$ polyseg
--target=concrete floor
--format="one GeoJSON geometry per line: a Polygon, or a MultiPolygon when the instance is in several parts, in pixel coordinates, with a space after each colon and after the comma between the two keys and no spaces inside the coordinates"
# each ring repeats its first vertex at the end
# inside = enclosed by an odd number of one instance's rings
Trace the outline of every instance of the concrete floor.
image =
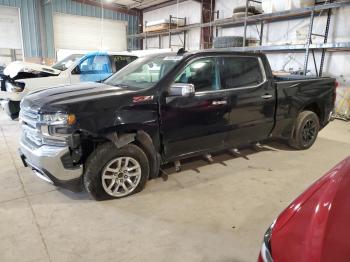
{"type": "Polygon", "coordinates": [[[289,203],[309,185],[338,162],[350,154],[350,123],[334,121],[323,131],[313,148],[307,151],[294,151],[283,145],[276,143],[271,143],[259,152],[248,149],[244,151],[248,159],[234,157],[224,154],[215,155],[216,163],[210,165],[199,159],[187,160],[182,173],[174,173],[173,169],[165,170],[170,174],[167,182],[160,178],[150,181],[143,192],[125,199],[102,202],[96,202],[89,199],[86,193],[75,194],[56,188],[33,176],[30,170],[23,167],[17,153],[18,141],[20,134],[19,122],[9,121],[1,111],[0,114],[0,261],[153,261],[231,261],[256,261],[263,234],[268,226],[289,203]]]}

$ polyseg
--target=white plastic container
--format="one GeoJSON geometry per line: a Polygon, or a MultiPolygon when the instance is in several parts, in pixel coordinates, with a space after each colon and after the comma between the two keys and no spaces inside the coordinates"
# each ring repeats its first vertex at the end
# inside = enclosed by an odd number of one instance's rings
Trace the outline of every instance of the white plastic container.
{"type": "Polygon", "coordinates": [[[294,9],[307,7],[314,6],[315,4],[315,0],[290,0],[291,4],[290,2],[290,9],[294,9]]]}
{"type": "Polygon", "coordinates": [[[314,6],[315,2],[315,0],[262,0],[262,6],[264,13],[279,12],[284,11],[301,8],[307,7],[314,6]]]}
{"type": "Polygon", "coordinates": [[[273,7],[272,0],[262,0],[262,8],[264,13],[269,13],[273,12],[273,7]]]}

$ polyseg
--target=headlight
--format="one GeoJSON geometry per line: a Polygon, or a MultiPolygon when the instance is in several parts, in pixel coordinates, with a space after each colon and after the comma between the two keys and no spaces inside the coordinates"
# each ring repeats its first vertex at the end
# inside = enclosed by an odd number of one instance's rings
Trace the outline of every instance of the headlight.
{"type": "Polygon", "coordinates": [[[5,85],[7,93],[8,92],[13,92],[18,93],[23,91],[24,87],[24,83],[16,82],[10,83],[12,82],[6,81],[5,85]]]}
{"type": "Polygon", "coordinates": [[[41,121],[46,124],[50,126],[53,125],[72,125],[76,122],[76,118],[74,114],[58,113],[54,113],[56,114],[43,114],[41,117],[41,121]]]}
{"type": "Polygon", "coordinates": [[[266,232],[264,236],[264,238],[261,250],[261,256],[263,261],[266,262],[273,262],[272,254],[271,243],[272,230],[274,226],[275,222],[269,227],[269,228],[266,232]]]}
{"type": "Polygon", "coordinates": [[[70,114],[58,112],[53,114],[42,114],[40,118],[41,125],[40,129],[43,136],[43,143],[45,144],[57,146],[67,146],[67,139],[68,135],[72,132],[72,125],[76,122],[76,118],[74,114],[70,114]]]}

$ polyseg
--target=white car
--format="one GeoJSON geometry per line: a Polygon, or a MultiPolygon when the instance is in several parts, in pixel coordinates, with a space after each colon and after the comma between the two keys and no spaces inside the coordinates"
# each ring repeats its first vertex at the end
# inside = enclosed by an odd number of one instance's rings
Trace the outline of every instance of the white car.
{"type": "Polygon", "coordinates": [[[131,62],[140,57],[157,52],[168,52],[169,50],[165,49],[163,50],[144,50],[128,52],[93,52],[85,54],[72,54],[63,60],[52,66],[43,65],[18,61],[13,62],[6,67],[0,79],[1,82],[0,101],[2,107],[9,116],[13,119],[17,118],[20,110],[20,102],[25,95],[31,92],[41,90],[55,86],[74,84],[80,82],[91,81],[96,82],[104,80],[131,62]]]}

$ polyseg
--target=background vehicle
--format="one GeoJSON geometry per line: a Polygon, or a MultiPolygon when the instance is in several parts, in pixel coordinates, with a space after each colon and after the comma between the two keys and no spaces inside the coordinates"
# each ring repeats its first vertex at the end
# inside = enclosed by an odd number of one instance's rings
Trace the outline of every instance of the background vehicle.
{"type": "Polygon", "coordinates": [[[104,80],[137,58],[146,54],[160,51],[158,50],[152,50],[150,51],[118,52],[93,52],[86,54],[73,54],[64,59],[51,67],[37,64],[22,62],[13,62],[6,67],[3,74],[2,87],[0,93],[0,99],[3,108],[11,118],[17,118],[20,109],[19,104],[23,97],[27,94],[31,92],[44,89],[53,86],[75,84],[75,83],[92,81],[96,82],[104,80]]]}
{"type": "Polygon", "coordinates": [[[349,191],[350,183],[350,157],[340,163],[312,185],[285,209],[265,234],[260,256],[258,262],[283,261],[333,261],[342,262],[349,261],[350,255],[350,243],[348,237],[350,233],[349,225],[350,217],[350,195],[349,191]]]}
{"type": "Polygon", "coordinates": [[[169,53],[140,58],[123,69],[103,83],[90,83],[56,88],[30,94],[22,102],[23,137],[21,143],[21,156],[25,164],[53,183],[71,188],[73,184],[80,186],[82,182],[94,198],[122,197],[141,191],[148,179],[158,175],[160,164],[174,161],[194,155],[204,155],[214,151],[245,146],[249,144],[275,137],[282,138],[298,149],[306,149],[312,146],[320,129],[327,125],[334,104],[336,83],[334,78],[310,78],[274,79],[266,55],[258,54],[210,50],[181,54],[169,53]],[[45,154],[50,147],[50,155],[45,154]]]}

